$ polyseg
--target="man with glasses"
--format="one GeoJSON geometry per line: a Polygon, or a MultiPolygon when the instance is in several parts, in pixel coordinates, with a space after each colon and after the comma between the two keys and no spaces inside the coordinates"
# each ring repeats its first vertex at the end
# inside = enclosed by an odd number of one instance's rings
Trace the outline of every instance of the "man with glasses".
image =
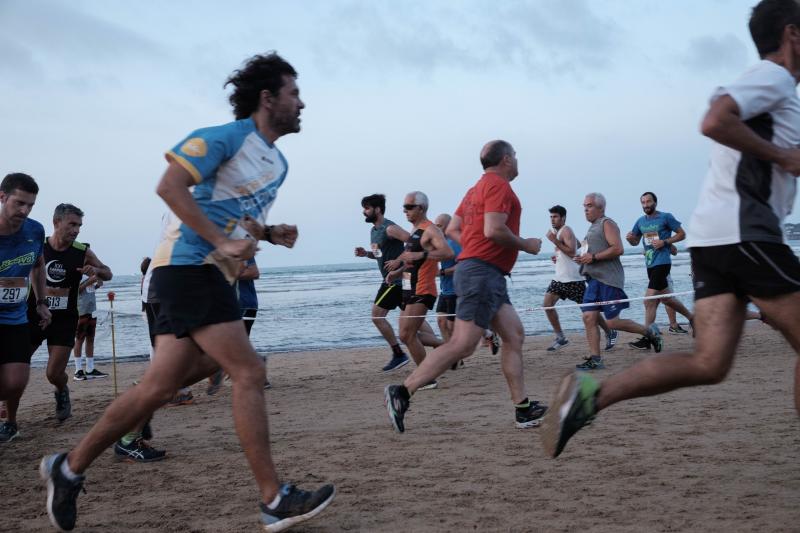
{"type": "Polygon", "coordinates": [[[521,203],[509,184],[518,176],[518,162],[513,148],[507,141],[495,140],[486,144],[481,151],[480,158],[484,173],[478,182],[469,190],[456,211],[448,227],[447,234],[463,246],[456,269],[454,284],[458,297],[455,323],[450,341],[434,350],[401,385],[388,385],[384,392],[389,419],[397,432],[405,432],[404,416],[410,405],[411,396],[422,387],[442,374],[455,363],[473,353],[485,330],[490,327],[499,334],[502,340],[501,357],[502,369],[508,384],[514,406],[516,428],[526,428],[538,426],[548,407],[527,397],[523,374],[522,346],[524,339],[524,327],[508,296],[505,277],[513,268],[519,251],[537,255],[542,247],[540,238],[519,238],[521,203]]]}
{"type": "MultiPolygon", "coordinates": [[[[413,226],[404,251],[396,260],[387,262],[387,267],[390,271],[385,282],[390,283],[397,279],[402,279],[403,302],[399,330],[401,340],[405,343],[415,363],[419,366],[426,357],[425,346],[439,347],[443,342],[430,332],[422,329],[427,311],[432,310],[437,297],[436,277],[439,272],[438,262],[454,258],[454,252],[447,242],[441,230],[427,218],[428,202],[427,196],[418,190],[405,195],[403,208],[408,220],[413,226]]],[[[436,388],[438,384],[435,377],[420,388],[427,389],[436,388]]]]}

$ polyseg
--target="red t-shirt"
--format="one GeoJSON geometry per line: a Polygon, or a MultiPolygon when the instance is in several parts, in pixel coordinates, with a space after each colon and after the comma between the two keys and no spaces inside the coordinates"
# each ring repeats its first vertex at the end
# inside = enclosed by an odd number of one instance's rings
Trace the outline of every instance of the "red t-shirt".
{"type": "Polygon", "coordinates": [[[508,214],[506,225],[515,235],[519,236],[521,205],[509,182],[494,173],[486,173],[467,193],[455,213],[462,219],[461,236],[462,252],[458,255],[458,260],[477,258],[495,265],[505,273],[510,273],[518,257],[518,249],[503,247],[486,238],[484,232],[484,213],[490,212],[508,214]]]}

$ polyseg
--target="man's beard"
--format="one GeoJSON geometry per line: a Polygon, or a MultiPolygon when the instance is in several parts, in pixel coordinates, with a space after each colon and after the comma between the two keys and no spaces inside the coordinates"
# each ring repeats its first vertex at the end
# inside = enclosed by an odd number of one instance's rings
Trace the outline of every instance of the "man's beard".
{"type": "Polygon", "coordinates": [[[365,222],[369,223],[373,223],[377,220],[377,216],[375,215],[371,215],[369,216],[365,216],[365,222]]]}

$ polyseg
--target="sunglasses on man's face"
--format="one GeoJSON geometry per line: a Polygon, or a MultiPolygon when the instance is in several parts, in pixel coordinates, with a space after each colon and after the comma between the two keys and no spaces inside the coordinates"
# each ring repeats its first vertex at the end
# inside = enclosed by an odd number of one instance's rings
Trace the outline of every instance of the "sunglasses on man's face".
{"type": "Polygon", "coordinates": [[[417,207],[420,207],[416,204],[405,204],[404,203],[403,208],[405,211],[409,211],[417,207]]]}

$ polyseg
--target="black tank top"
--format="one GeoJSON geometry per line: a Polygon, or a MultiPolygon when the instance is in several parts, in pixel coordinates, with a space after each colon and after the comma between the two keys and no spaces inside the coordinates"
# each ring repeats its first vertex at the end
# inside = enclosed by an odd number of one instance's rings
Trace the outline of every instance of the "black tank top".
{"type": "MultiPolygon", "coordinates": [[[[55,251],[45,238],[43,254],[45,264],[46,284],[46,297],[48,301],[48,306],[53,315],[66,315],[78,313],[77,304],[78,291],[82,275],[79,269],[84,266],[86,253],[90,245],[75,241],[69,248],[63,251],[55,251]]],[[[28,308],[29,320],[37,321],[36,300],[32,291],[28,301],[28,308]]]]}

